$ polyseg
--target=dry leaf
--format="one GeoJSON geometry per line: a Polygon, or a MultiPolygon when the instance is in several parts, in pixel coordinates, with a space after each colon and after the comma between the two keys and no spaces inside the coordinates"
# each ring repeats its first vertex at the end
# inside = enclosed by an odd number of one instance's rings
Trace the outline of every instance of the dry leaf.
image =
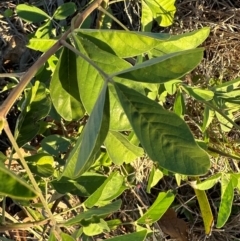
{"type": "Polygon", "coordinates": [[[158,222],[163,232],[169,235],[172,239],[176,239],[179,241],[188,241],[188,227],[185,221],[181,219],[177,218],[177,215],[173,208],[171,208],[166,211],[166,212],[158,222]]]}

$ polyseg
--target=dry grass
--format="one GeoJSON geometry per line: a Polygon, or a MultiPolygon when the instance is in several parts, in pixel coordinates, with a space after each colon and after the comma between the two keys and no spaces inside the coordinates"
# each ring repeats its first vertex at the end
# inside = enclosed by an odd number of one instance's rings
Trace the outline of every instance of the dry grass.
{"type": "MultiPolygon", "coordinates": [[[[211,29],[211,33],[207,41],[203,44],[206,49],[205,53],[205,57],[201,64],[191,75],[200,75],[203,84],[207,85],[210,78],[214,78],[226,81],[240,76],[240,44],[239,40],[240,24],[240,1],[234,0],[176,0],[177,9],[176,18],[174,24],[169,28],[163,30],[174,34],[178,34],[201,28],[208,25],[211,29]]],[[[180,217],[189,223],[190,231],[190,240],[197,241],[209,240],[210,241],[223,241],[227,240],[231,241],[240,240],[240,233],[239,228],[240,222],[239,207],[239,194],[236,193],[234,201],[234,207],[236,211],[232,214],[228,223],[221,230],[213,228],[211,237],[207,238],[205,234],[200,212],[196,200],[194,192],[185,182],[179,187],[176,183],[174,176],[165,177],[153,190],[151,195],[146,193],[147,182],[153,163],[147,159],[139,159],[133,163],[136,187],[132,187],[122,195],[122,210],[113,217],[118,218],[126,222],[130,222],[139,218],[139,209],[144,210],[151,205],[160,191],[165,191],[171,189],[176,191],[176,205],[180,217]]],[[[128,5],[121,3],[116,4],[113,11],[118,18],[130,29],[135,30],[139,30],[140,5],[138,1],[129,1],[128,5]]],[[[1,37],[3,44],[14,36],[21,36],[34,30],[37,26],[23,24],[17,17],[11,20],[0,19],[0,27],[1,37]]],[[[201,133],[197,133],[197,128],[194,126],[201,114],[201,108],[203,108],[193,101],[190,109],[196,113],[190,115],[192,119],[187,120],[196,136],[201,136],[201,133]]],[[[47,12],[50,16],[62,1],[55,0],[51,1],[30,1],[43,9],[47,12]]],[[[220,187],[216,186],[208,192],[208,196],[214,211],[215,219],[217,214],[216,205],[220,200],[220,187]]],[[[209,175],[229,168],[227,159],[221,158],[214,160],[209,175]]],[[[106,239],[113,236],[131,232],[134,226],[128,225],[121,227],[117,230],[103,237],[106,239]]],[[[0,11],[5,10],[9,6],[13,9],[19,1],[2,1],[0,4],[0,11]]],[[[170,240],[161,231],[153,235],[152,240],[170,240]]],[[[20,61],[12,65],[14,71],[19,71],[26,70],[26,66],[22,66],[20,61]]],[[[3,56],[1,54],[0,59],[0,71],[9,71],[4,64],[3,56]]],[[[28,64],[35,60],[36,56],[29,52],[28,59],[28,64]]],[[[85,1],[75,1],[78,7],[81,8],[85,5],[85,1]]],[[[160,230],[159,224],[155,224],[154,229],[160,230]]]]}
{"type": "Polygon", "coordinates": [[[196,29],[206,26],[211,27],[211,33],[204,45],[206,49],[205,55],[205,59],[199,67],[197,73],[202,75],[206,78],[219,78],[223,80],[230,80],[239,77],[240,69],[240,59],[239,55],[240,49],[239,35],[240,27],[240,1],[212,0],[205,1],[197,0],[193,0],[189,1],[185,0],[179,0],[177,3],[177,11],[176,18],[177,20],[170,30],[174,33],[179,33],[196,29]]]}

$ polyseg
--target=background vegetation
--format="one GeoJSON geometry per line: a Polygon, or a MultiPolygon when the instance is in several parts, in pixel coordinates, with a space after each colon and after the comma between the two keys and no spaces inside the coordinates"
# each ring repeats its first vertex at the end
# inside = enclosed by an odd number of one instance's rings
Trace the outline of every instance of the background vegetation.
{"type": "Polygon", "coordinates": [[[100,7],[89,16],[85,15],[94,3],[71,1],[36,1],[28,3],[12,1],[1,2],[1,91],[0,128],[5,130],[0,138],[1,180],[0,191],[2,198],[1,223],[2,240],[23,240],[30,237],[34,240],[97,240],[101,239],[120,240],[169,240],[205,240],[209,235],[209,240],[239,240],[238,222],[239,216],[239,149],[238,145],[239,93],[238,37],[239,21],[236,16],[240,6],[237,2],[225,1],[154,1],[102,2],[100,7]],[[96,29],[110,29],[99,33],[96,29]],[[8,125],[14,134],[12,140],[8,125]],[[83,20],[76,12],[82,12],[83,20]],[[26,85],[21,88],[21,82],[25,81],[26,85]],[[197,48],[201,44],[205,49],[197,48]],[[80,25],[80,30],[73,30],[80,25]]]}

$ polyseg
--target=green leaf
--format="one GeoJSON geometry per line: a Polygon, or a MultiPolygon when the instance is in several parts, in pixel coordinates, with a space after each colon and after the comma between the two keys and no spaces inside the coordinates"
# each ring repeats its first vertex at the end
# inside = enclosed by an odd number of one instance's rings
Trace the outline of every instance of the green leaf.
{"type": "Polygon", "coordinates": [[[225,82],[222,84],[220,84],[215,87],[214,88],[215,91],[218,92],[229,92],[233,90],[239,86],[240,82],[240,78],[235,79],[230,81],[225,82]]]}
{"type": "Polygon", "coordinates": [[[0,163],[2,163],[6,161],[7,160],[7,156],[5,156],[1,151],[0,153],[0,163]]]}
{"type": "Polygon", "coordinates": [[[112,160],[116,165],[122,165],[125,161],[125,163],[129,163],[133,161],[138,157],[142,156],[144,154],[143,149],[134,145],[130,143],[126,137],[118,132],[114,131],[109,131],[105,141],[105,144],[108,154],[112,160]]]}
{"type": "Polygon", "coordinates": [[[14,12],[13,11],[13,10],[8,8],[8,9],[5,10],[3,14],[4,17],[8,18],[12,17],[14,12]]]}
{"type": "Polygon", "coordinates": [[[54,231],[51,231],[50,235],[48,239],[48,241],[57,241],[57,240],[55,236],[54,231]]]}
{"type": "Polygon", "coordinates": [[[112,76],[117,76],[121,78],[125,78],[139,82],[156,83],[162,83],[166,82],[170,80],[177,79],[183,76],[192,70],[199,64],[202,59],[203,55],[203,49],[201,48],[191,50],[187,50],[179,52],[167,54],[163,56],[151,59],[119,72],[114,73],[112,76]]]}
{"type": "Polygon", "coordinates": [[[67,2],[69,3],[65,3],[59,6],[56,10],[53,15],[53,18],[59,20],[64,20],[69,16],[73,14],[76,10],[76,4],[72,2],[67,2]]]}
{"type": "MultiPolygon", "coordinates": [[[[232,123],[227,120],[227,119],[217,112],[215,112],[215,114],[217,118],[220,123],[221,130],[224,132],[228,132],[232,129],[233,125],[232,123]]],[[[234,118],[233,114],[232,113],[227,111],[222,111],[226,113],[223,113],[229,117],[229,118],[233,120],[234,118]]]]}
{"type": "Polygon", "coordinates": [[[38,51],[45,52],[55,44],[58,41],[53,39],[31,38],[28,43],[27,46],[28,48],[38,51]]]}
{"type": "Polygon", "coordinates": [[[238,188],[236,189],[240,190],[239,185],[240,187],[240,173],[231,173],[231,177],[232,183],[234,188],[238,188]]]}
{"type": "Polygon", "coordinates": [[[227,221],[231,213],[233,199],[234,197],[234,186],[230,175],[228,174],[224,174],[222,175],[221,184],[221,201],[219,209],[216,227],[219,228],[223,227],[227,221]]]}
{"type": "Polygon", "coordinates": [[[55,180],[51,182],[51,183],[57,192],[60,193],[64,194],[69,193],[83,197],[85,197],[89,196],[97,190],[103,183],[106,179],[108,177],[99,174],[90,172],[86,172],[80,177],[74,180],[64,177],[59,180],[55,180]]]}
{"type": "MultiPolygon", "coordinates": [[[[214,220],[210,205],[206,194],[205,191],[196,189],[194,187],[194,191],[196,195],[200,208],[204,224],[205,232],[206,235],[210,235],[211,233],[212,227],[214,223],[214,220]]],[[[199,181],[198,177],[197,180],[199,181]]]]}
{"type": "Polygon", "coordinates": [[[107,222],[102,219],[100,219],[99,222],[95,223],[91,223],[87,226],[83,226],[83,232],[88,236],[92,236],[100,234],[107,231],[108,232],[110,232],[110,230],[107,224],[107,222]]]}
{"type": "Polygon", "coordinates": [[[73,238],[74,236],[75,240],[77,240],[81,237],[82,240],[80,241],[94,241],[92,237],[89,237],[84,234],[83,235],[82,227],[79,229],[75,230],[75,231],[72,235],[73,238]]]}
{"type": "Polygon", "coordinates": [[[88,121],[84,129],[83,133],[82,142],[79,151],[79,160],[76,164],[74,174],[76,177],[79,176],[87,170],[86,165],[89,167],[93,164],[92,157],[100,148],[107,135],[109,127],[109,102],[108,87],[106,82],[101,92],[88,121]]]}
{"type": "MultiPolygon", "coordinates": [[[[74,174],[76,164],[80,161],[79,156],[79,151],[82,141],[83,134],[81,134],[78,138],[76,143],[74,147],[70,152],[68,158],[67,156],[66,164],[63,171],[62,175],[61,175],[59,180],[61,181],[61,179],[66,177],[70,179],[74,179],[73,177],[77,178],[74,174]]],[[[86,168],[86,172],[88,168],[88,166],[87,165],[86,168]]],[[[84,163],[83,164],[84,166],[84,163]]]]}
{"type": "Polygon", "coordinates": [[[170,36],[167,40],[160,42],[158,46],[154,48],[151,52],[154,56],[161,56],[167,54],[185,50],[193,49],[197,47],[205,41],[208,36],[210,32],[210,28],[209,27],[205,27],[198,30],[183,34],[170,36]]]}
{"type": "Polygon", "coordinates": [[[226,99],[227,102],[229,98],[230,100],[236,98],[238,98],[240,95],[240,89],[238,88],[237,88],[233,90],[228,92],[224,92],[216,91],[215,93],[216,97],[224,99],[226,99]]]}
{"type": "Polygon", "coordinates": [[[38,154],[27,157],[25,157],[25,160],[29,163],[29,167],[32,172],[42,177],[48,177],[54,174],[54,158],[51,156],[47,154],[43,153],[40,153],[38,154]]]}
{"type": "Polygon", "coordinates": [[[36,81],[34,86],[31,87],[27,93],[26,97],[22,104],[21,109],[21,113],[18,118],[16,127],[14,135],[16,139],[19,146],[20,147],[30,141],[38,134],[40,127],[40,120],[44,119],[49,113],[51,107],[51,103],[46,86],[38,81],[36,81]]]}
{"type": "Polygon", "coordinates": [[[142,31],[146,31],[151,32],[153,22],[153,18],[151,9],[149,7],[145,2],[146,1],[142,1],[142,6],[141,11],[142,9],[141,16],[141,21],[142,31]]]}
{"type": "Polygon", "coordinates": [[[67,241],[75,241],[75,239],[69,235],[65,233],[61,232],[61,235],[60,233],[62,240],[67,241]]]}
{"type": "Polygon", "coordinates": [[[107,221],[107,223],[108,227],[112,230],[116,230],[118,226],[122,225],[122,223],[120,219],[114,219],[107,221]]]}
{"type": "Polygon", "coordinates": [[[112,241],[128,241],[132,240],[137,241],[145,241],[146,239],[147,231],[145,230],[143,230],[141,231],[129,234],[121,235],[122,236],[117,236],[113,238],[110,238],[107,240],[112,241]]]}
{"type": "Polygon", "coordinates": [[[196,184],[192,183],[191,186],[196,189],[203,190],[207,190],[211,188],[218,182],[221,177],[222,174],[220,173],[217,174],[212,176],[201,182],[196,184]]]}
{"type": "Polygon", "coordinates": [[[5,123],[5,119],[4,118],[0,118],[0,133],[1,135],[3,128],[4,130],[5,123]]]}
{"type": "Polygon", "coordinates": [[[155,186],[162,178],[163,177],[163,173],[157,168],[156,169],[154,165],[153,168],[151,170],[150,175],[149,177],[146,191],[150,194],[151,192],[151,188],[155,186]]]}
{"type": "Polygon", "coordinates": [[[207,106],[205,106],[204,111],[203,118],[202,131],[205,132],[211,123],[215,115],[215,112],[212,110],[207,106]]]}
{"type": "Polygon", "coordinates": [[[144,0],[151,10],[152,12],[153,18],[157,21],[160,26],[165,27],[169,26],[173,23],[174,15],[176,11],[176,8],[174,4],[175,2],[175,0],[153,0],[155,1],[149,0],[144,0]]]}
{"type": "Polygon", "coordinates": [[[178,84],[183,82],[180,80],[172,80],[167,82],[166,83],[165,81],[164,86],[166,90],[169,95],[174,95],[176,92],[178,88],[177,87],[178,84]]]}
{"type": "Polygon", "coordinates": [[[190,96],[197,100],[202,101],[200,100],[208,101],[212,100],[214,96],[214,92],[210,90],[203,89],[195,87],[188,86],[186,85],[182,85],[181,88],[190,96]]]}
{"type": "Polygon", "coordinates": [[[86,211],[82,212],[78,215],[71,219],[66,221],[64,224],[64,225],[69,226],[71,226],[77,223],[79,223],[83,220],[88,220],[92,218],[94,216],[96,216],[100,218],[104,218],[110,214],[111,214],[114,212],[119,210],[121,205],[121,200],[116,200],[118,201],[115,201],[102,207],[96,208],[92,208],[86,211]]]}
{"type": "Polygon", "coordinates": [[[200,175],[206,173],[208,170],[210,165],[210,161],[207,153],[200,148],[196,143],[190,130],[184,121],[175,114],[163,109],[160,105],[137,92],[125,86],[118,83],[114,83],[114,86],[118,95],[119,99],[132,126],[134,131],[148,155],[153,161],[158,162],[160,166],[170,171],[186,175],[200,175]]]}
{"type": "MultiPolygon", "coordinates": [[[[108,9],[104,9],[110,14],[108,15],[103,15],[103,20],[101,25],[101,29],[111,29],[113,21],[115,21],[110,17],[115,13],[113,13],[111,8],[109,7],[106,8],[108,9]]],[[[106,0],[105,2],[108,4],[106,0]]]]}
{"type": "MultiPolygon", "coordinates": [[[[50,38],[52,34],[52,21],[48,20],[49,21],[46,21],[43,25],[38,28],[34,36],[34,40],[35,38],[40,39],[50,39],[50,38]]],[[[28,43],[28,47],[31,48],[31,46],[33,46],[34,41],[32,37],[30,40],[30,43],[28,43]]],[[[45,50],[46,48],[45,44],[44,46],[41,47],[45,50]]],[[[39,46],[35,46],[38,48],[39,48],[39,46]]],[[[41,44],[42,46],[42,43],[41,44]]],[[[41,49],[40,50],[41,52],[41,49]]]]}
{"type": "Polygon", "coordinates": [[[62,136],[56,135],[50,135],[46,137],[41,141],[41,146],[43,150],[51,155],[55,156],[59,156],[62,152],[63,153],[67,152],[71,143],[70,140],[62,136]]]}
{"type": "Polygon", "coordinates": [[[127,118],[117,97],[117,95],[113,86],[109,85],[109,89],[110,107],[110,113],[111,111],[110,120],[110,129],[113,130],[118,131],[131,130],[131,126],[127,118]]]}
{"type": "Polygon", "coordinates": [[[95,160],[94,156],[104,141],[108,132],[109,128],[109,103],[108,88],[106,82],[100,94],[86,125],[84,128],[83,132],[77,142],[74,148],[71,152],[67,160],[67,163],[63,172],[62,176],[71,177],[69,178],[75,179],[88,170],[95,160]]]}
{"type": "Polygon", "coordinates": [[[110,175],[100,187],[85,201],[84,204],[86,207],[90,208],[94,206],[104,205],[107,203],[108,203],[117,196],[121,194],[121,193],[124,189],[122,188],[123,186],[124,177],[118,173],[116,172],[114,172],[110,174],[110,175]]]}
{"type": "Polygon", "coordinates": [[[112,165],[112,161],[109,156],[107,152],[103,151],[102,151],[98,157],[96,161],[92,167],[92,168],[96,170],[98,169],[102,169],[104,167],[108,167],[112,165]]]}
{"type": "Polygon", "coordinates": [[[4,196],[8,196],[14,199],[25,200],[36,198],[37,194],[36,194],[35,190],[19,177],[13,173],[2,164],[0,164],[0,195],[4,196]]]}
{"type": "Polygon", "coordinates": [[[76,61],[76,55],[72,51],[67,48],[64,48],[58,61],[58,63],[54,72],[52,78],[50,85],[50,93],[53,104],[58,113],[67,121],[76,120],[82,118],[85,113],[85,111],[82,105],[78,88],[77,68],[76,61]]]}
{"type": "Polygon", "coordinates": [[[175,102],[174,100],[174,105],[173,109],[176,114],[181,117],[182,116],[185,114],[185,105],[183,93],[179,90],[176,95],[175,102]]]}
{"type": "Polygon", "coordinates": [[[125,58],[139,55],[144,53],[152,49],[158,45],[162,41],[166,39],[169,36],[167,35],[147,33],[131,32],[115,30],[104,30],[98,31],[100,30],[84,29],[75,30],[75,35],[81,37],[86,38],[96,45],[102,50],[118,56],[118,57],[125,58]]]}
{"type": "MultiPolygon", "coordinates": [[[[80,57],[77,57],[77,68],[82,70],[77,72],[79,83],[79,88],[81,99],[86,110],[89,114],[91,112],[101,90],[103,85],[103,77],[99,74],[97,70],[87,62],[80,57]],[[88,94],[91,93],[91,95],[88,94]]],[[[112,73],[117,70],[121,70],[127,68],[131,65],[125,61],[111,54],[105,52],[95,46],[92,42],[76,37],[74,38],[77,49],[97,64],[101,69],[107,73],[112,73]]],[[[110,107],[111,116],[110,117],[110,128],[113,130],[128,130],[131,128],[127,118],[118,100],[114,89],[110,85],[109,89],[110,107]]],[[[129,81],[129,85],[133,85],[132,81],[129,81]]],[[[136,85],[138,89],[142,87],[136,85]]]]}
{"type": "Polygon", "coordinates": [[[174,201],[174,194],[171,192],[160,192],[157,198],[144,215],[137,220],[136,222],[139,224],[151,224],[159,220],[162,216],[167,210],[170,206],[173,201],[174,201]]]}
{"type": "Polygon", "coordinates": [[[48,16],[45,12],[38,8],[32,5],[24,4],[18,4],[16,8],[16,11],[20,18],[21,18],[26,21],[31,23],[35,23],[44,21],[44,20],[49,18],[50,20],[50,16],[48,16]]]}

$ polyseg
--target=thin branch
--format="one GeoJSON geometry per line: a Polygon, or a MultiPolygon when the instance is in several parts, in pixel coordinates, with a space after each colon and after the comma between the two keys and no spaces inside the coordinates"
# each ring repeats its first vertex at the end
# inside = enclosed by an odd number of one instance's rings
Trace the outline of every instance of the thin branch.
{"type": "Polygon", "coordinates": [[[21,72],[19,73],[0,73],[0,78],[8,77],[9,78],[14,77],[18,77],[18,78],[23,76],[25,73],[26,72],[21,72]]]}
{"type": "Polygon", "coordinates": [[[21,163],[26,171],[33,186],[39,196],[40,199],[50,218],[52,219],[53,223],[55,223],[56,222],[52,214],[44,197],[43,196],[41,191],[34,177],[25,160],[14,138],[9,127],[8,123],[6,121],[4,128],[4,130],[9,139],[13,146],[21,162],[21,163]]]}
{"type": "MultiPolygon", "coordinates": [[[[61,38],[47,51],[34,63],[24,75],[18,85],[14,88],[10,94],[1,106],[0,109],[0,120],[2,116],[4,118],[5,118],[7,114],[17,99],[18,99],[22,92],[30,81],[34,76],[42,65],[62,46],[61,43],[62,40],[66,40],[69,34],[70,34],[72,30],[70,27],[69,30],[65,32],[61,38]]],[[[88,6],[84,12],[78,15],[74,23],[74,28],[78,28],[83,22],[91,13],[93,11],[100,6],[100,5],[103,0],[96,0],[90,5],[88,6]]]]}
{"type": "Polygon", "coordinates": [[[103,7],[99,6],[98,9],[104,13],[104,14],[108,16],[112,19],[120,26],[125,30],[127,31],[131,31],[123,24],[115,17],[111,14],[105,9],[103,7]]]}
{"type": "Polygon", "coordinates": [[[213,147],[208,146],[207,148],[209,151],[214,152],[222,156],[223,156],[234,159],[238,161],[240,161],[240,157],[238,157],[238,156],[227,153],[213,147]]]}
{"type": "Polygon", "coordinates": [[[240,126],[236,123],[230,118],[220,109],[209,102],[208,101],[200,100],[199,101],[203,103],[212,109],[217,112],[222,116],[238,130],[240,130],[240,126]]]}
{"type": "MultiPolygon", "coordinates": [[[[56,220],[48,206],[48,204],[43,195],[33,175],[20,151],[20,149],[17,144],[12,134],[7,121],[6,122],[6,117],[9,111],[21,94],[27,85],[37,72],[42,65],[62,46],[61,41],[66,40],[68,36],[73,30],[72,28],[78,28],[83,22],[91,13],[94,10],[99,7],[103,0],[95,0],[92,4],[87,7],[83,13],[77,15],[77,17],[73,19],[74,23],[72,27],[69,28],[58,41],[37,60],[22,77],[18,85],[14,88],[10,94],[0,107],[0,134],[3,128],[14,148],[17,153],[22,165],[26,171],[32,184],[42,203],[49,216],[49,220],[44,220],[44,223],[40,223],[43,224],[51,220],[53,225],[54,233],[59,240],[62,240],[58,232],[61,232],[57,225],[56,220]]],[[[0,226],[0,231],[5,231],[14,229],[27,228],[31,227],[30,224],[17,224],[5,226],[0,226]]],[[[36,223],[32,223],[33,226],[37,225],[36,223]]]]}
{"type": "Polygon", "coordinates": [[[47,224],[45,223],[49,222],[49,219],[45,219],[43,220],[34,222],[22,223],[8,224],[4,225],[0,225],[0,232],[4,232],[12,230],[23,230],[28,229],[32,227],[36,227],[37,226],[47,224]]]}

